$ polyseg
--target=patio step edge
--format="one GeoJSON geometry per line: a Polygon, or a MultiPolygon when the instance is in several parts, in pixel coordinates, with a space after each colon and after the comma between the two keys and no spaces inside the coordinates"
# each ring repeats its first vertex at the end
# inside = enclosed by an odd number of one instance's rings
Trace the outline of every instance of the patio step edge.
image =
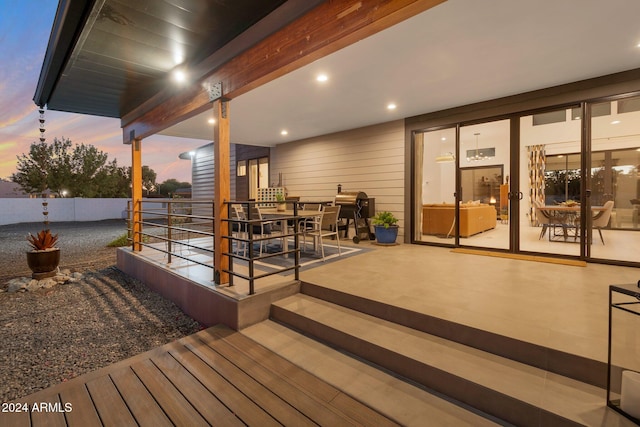
{"type": "Polygon", "coordinates": [[[607,374],[607,364],[603,362],[502,335],[411,310],[314,284],[302,281],[300,293],[319,299],[423,332],[453,341],[500,356],[602,388],[606,388],[607,374]]]}
{"type": "Polygon", "coordinates": [[[272,319],[331,346],[336,347],[430,389],[505,421],[521,426],[533,426],[552,425],[556,426],[601,425],[598,421],[602,417],[613,417],[617,425],[626,425],[623,418],[619,420],[605,407],[605,390],[511,360],[419,331],[303,294],[299,294],[274,303],[271,312],[272,319]],[[558,400],[550,399],[549,392],[558,400]]]}

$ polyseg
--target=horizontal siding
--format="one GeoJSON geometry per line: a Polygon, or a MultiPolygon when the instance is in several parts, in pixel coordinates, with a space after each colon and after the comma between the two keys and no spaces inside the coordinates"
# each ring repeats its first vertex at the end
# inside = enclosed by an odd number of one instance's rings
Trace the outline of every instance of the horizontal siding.
{"type": "Polygon", "coordinates": [[[277,176],[281,173],[289,195],[300,196],[302,200],[334,200],[337,190],[337,185],[341,183],[343,191],[362,191],[375,200],[377,211],[385,210],[393,212],[400,220],[400,235],[404,234],[405,167],[404,146],[404,124],[402,120],[386,123],[279,145],[271,149],[271,176],[277,176]]]}
{"type": "MultiPolygon", "coordinates": [[[[192,197],[195,199],[213,199],[214,195],[214,174],[215,170],[214,159],[213,144],[209,144],[198,149],[192,161],[192,197]]],[[[236,193],[236,165],[235,146],[232,144],[230,148],[230,189],[231,199],[236,193]]]]}
{"type": "Polygon", "coordinates": [[[197,150],[196,154],[193,158],[192,163],[192,197],[198,199],[213,199],[214,193],[214,162],[213,143],[197,150]]]}

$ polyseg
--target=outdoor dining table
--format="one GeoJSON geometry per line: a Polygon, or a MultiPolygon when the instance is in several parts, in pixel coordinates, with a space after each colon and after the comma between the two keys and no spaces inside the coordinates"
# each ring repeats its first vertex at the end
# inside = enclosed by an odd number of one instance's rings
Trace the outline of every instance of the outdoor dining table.
{"type": "MultiPolygon", "coordinates": [[[[568,241],[568,234],[567,229],[571,228],[575,229],[574,242],[577,242],[577,238],[579,237],[581,207],[579,204],[567,205],[559,204],[561,205],[547,205],[535,208],[547,212],[551,216],[557,218],[558,222],[554,224],[563,228],[563,233],[564,241],[568,241]]],[[[605,206],[591,206],[591,211],[595,213],[606,210],[605,206]]]]}
{"type": "MultiPolygon", "coordinates": [[[[284,233],[287,229],[287,224],[288,218],[295,217],[304,220],[314,218],[320,216],[322,212],[316,209],[312,210],[298,209],[295,213],[293,209],[286,209],[282,211],[279,211],[275,208],[262,208],[261,206],[260,211],[261,215],[266,219],[271,218],[275,220],[281,218],[279,221],[280,228],[284,233]]],[[[314,242],[314,251],[315,249],[315,240],[314,242]]]]}

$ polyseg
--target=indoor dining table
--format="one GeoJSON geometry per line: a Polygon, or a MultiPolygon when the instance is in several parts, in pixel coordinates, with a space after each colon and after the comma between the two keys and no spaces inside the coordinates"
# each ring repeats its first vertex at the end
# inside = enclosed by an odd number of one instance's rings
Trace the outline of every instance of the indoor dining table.
{"type": "MultiPolygon", "coordinates": [[[[574,233],[572,237],[574,242],[578,241],[580,226],[580,222],[581,204],[575,204],[569,205],[563,204],[556,205],[545,205],[535,209],[547,212],[550,216],[555,218],[559,221],[552,225],[562,226],[564,241],[568,241],[568,229],[573,229],[574,233]]],[[[592,213],[598,213],[607,209],[603,206],[591,206],[592,213]]]]}

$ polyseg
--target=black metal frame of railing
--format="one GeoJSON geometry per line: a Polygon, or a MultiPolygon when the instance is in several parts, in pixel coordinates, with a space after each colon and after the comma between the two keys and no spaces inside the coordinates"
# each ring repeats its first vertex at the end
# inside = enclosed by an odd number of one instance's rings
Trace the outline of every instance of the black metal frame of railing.
{"type": "Polygon", "coordinates": [[[300,233],[299,222],[304,218],[297,215],[298,211],[297,203],[293,203],[293,216],[287,215],[278,216],[277,212],[268,218],[261,219],[252,217],[252,206],[258,206],[265,202],[245,201],[226,202],[228,211],[228,219],[224,220],[228,222],[228,236],[224,236],[230,241],[229,245],[230,251],[223,255],[230,257],[229,268],[222,270],[230,275],[229,283],[231,287],[235,276],[249,281],[249,295],[254,294],[254,284],[256,280],[287,271],[293,270],[295,280],[299,280],[300,257],[299,238],[300,233]],[[294,254],[294,265],[270,272],[265,272],[259,275],[255,275],[255,262],[275,256],[287,256],[294,254]],[[257,255],[253,243],[260,243],[275,239],[283,239],[283,246],[280,252],[257,255]],[[274,236],[255,238],[254,227],[273,222],[281,222],[281,232],[274,236]],[[248,262],[248,274],[244,274],[233,271],[234,259],[248,262]],[[246,215],[246,219],[236,218],[232,210],[234,205],[241,206],[246,215]],[[239,256],[239,244],[244,244],[249,256],[239,256]],[[234,237],[234,225],[237,230],[243,230],[247,237],[234,237]],[[288,248],[288,240],[292,236],[294,240],[293,250],[288,248]],[[293,222],[293,232],[288,232],[287,222],[293,222]],[[233,250],[234,241],[236,249],[235,254],[233,250]]]}
{"type": "MultiPolygon", "coordinates": [[[[193,215],[194,206],[212,206],[212,202],[208,200],[186,199],[145,199],[141,202],[143,206],[137,210],[142,218],[138,223],[141,227],[139,239],[140,245],[167,254],[167,263],[171,263],[174,256],[203,266],[210,267],[210,265],[192,259],[177,252],[174,246],[193,248],[213,254],[212,250],[190,242],[190,237],[186,242],[182,239],[176,238],[176,233],[186,233],[189,237],[191,233],[201,236],[213,238],[213,217],[209,215],[193,215]],[[166,242],[166,249],[159,248],[151,243],[146,242],[152,239],[157,239],[166,242]],[[149,228],[153,230],[162,230],[163,234],[144,231],[149,228]],[[144,205],[155,205],[162,204],[161,208],[144,207],[144,205]]],[[[128,202],[129,223],[128,227],[130,240],[133,246],[133,224],[134,212],[131,208],[131,201],[128,202]]]]}
{"type": "MultiPolygon", "coordinates": [[[[233,286],[234,278],[241,278],[249,281],[249,295],[255,294],[255,281],[260,279],[294,269],[295,280],[299,280],[300,255],[299,242],[299,222],[302,218],[297,215],[298,206],[294,203],[294,216],[282,216],[272,215],[267,219],[253,218],[250,207],[261,204],[254,201],[225,201],[228,211],[228,219],[224,219],[228,227],[228,235],[223,237],[229,241],[229,251],[222,254],[229,258],[229,268],[221,270],[229,274],[229,286],[233,286]],[[275,256],[287,256],[294,255],[294,265],[256,275],[255,262],[275,256]],[[254,248],[254,244],[278,238],[287,243],[292,236],[294,240],[294,249],[289,249],[288,244],[283,246],[282,251],[260,255],[254,248]],[[254,227],[273,222],[285,224],[283,232],[274,237],[254,236],[254,227]],[[232,209],[234,205],[242,206],[246,214],[246,219],[234,218],[232,209]],[[244,274],[234,269],[235,262],[247,262],[248,274],[244,274]],[[246,245],[248,256],[241,255],[238,249],[242,245],[246,245]],[[287,221],[293,221],[293,232],[288,232],[287,221]],[[245,234],[241,235],[233,230],[247,230],[245,234]]],[[[212,269],[212,276],[215,276],[215,266],[178,253],[176,247],[185,247],[210,254],[213,259],[214,250],[191,242],[189,237],[187,241],[176,237],[176,233],[194,234],[200,237],[214,237],[213,201],[200,199],[143,199],[136,210],[132,205],[132,201],[128,201],[128,238],[134,250],[136,240],[141,246],[167,254],[167,263],[171,263],[173,256],[212,269]],[[166,242],[166,250],[149,242],[151,238],[166,242]],[[138,217],[142,218],[135,225],[140,226],[140,231],[135,231],[134,218],[138,217]],[[207,209],[212,215],[194,214],[207,209]],[[134,232],[139,234],[138,239],[133,239],[134,232]],[[160,233],[146,231],[150,230],[161,230],[160,233]],[[157,204],[161,204],[160,208],[153,208],[157,204]]]]}

